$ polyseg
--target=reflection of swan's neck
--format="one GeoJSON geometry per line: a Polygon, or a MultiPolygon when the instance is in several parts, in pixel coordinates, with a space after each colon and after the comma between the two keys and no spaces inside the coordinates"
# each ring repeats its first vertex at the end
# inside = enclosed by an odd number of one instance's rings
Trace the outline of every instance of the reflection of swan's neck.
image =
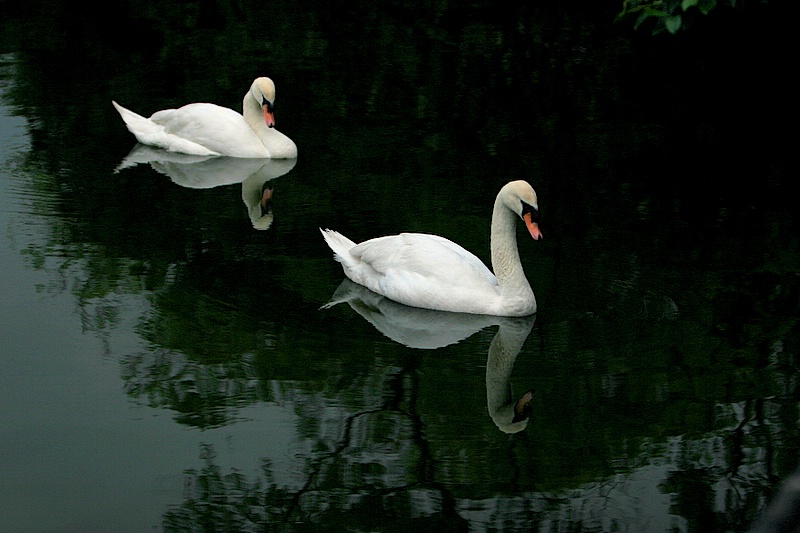
{"type": "Polygon", "coordinates": [[[273,217],[270,206],[271,204],[271,190],[268,186],[266,180],[259,180],[257,175],[255,174],[242,183],[242,199],[247,207],[249,216],[254,229],[259,230],[268,230],[273,221],[273,217]]]}
{"type": "Polygon", "coordinates": [[[514,421],[518,414],[514,411],[515,403],[512,393],[510,379],[515,361],[533,326],[534,320],[533,316],[524,318],[506,320],[502,322],[489,347],[486,372],[487,406],[490,416],[501,431],[508,433],[515,433],[527,427],[527,419],[514,421]]]}
{"type": "Polygon", "coordinates": [[[495,202],[492,216],[491,229],[491,252],[492,266],[500,288],[502,301],[523,301],[534,302],[531,312],[535,311],[535,297],[523,270],[518,251],[516,237],[516,221],[517,215],[507,207],[499,195],[495,202]]]}

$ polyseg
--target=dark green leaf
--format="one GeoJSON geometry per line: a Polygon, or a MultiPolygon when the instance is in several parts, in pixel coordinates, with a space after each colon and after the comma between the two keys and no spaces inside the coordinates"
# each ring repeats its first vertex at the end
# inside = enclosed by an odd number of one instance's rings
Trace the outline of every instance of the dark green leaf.
{"type": "Polygon", "coordinates": [[[706,15],[713,9],[716,7],[717,1],[715,0],[698,0],[697,6],[703,14],[706,15]]]}
{"type": "Polygon", "coordinates": [[[674,15],[666,17],[665,21],[665,25],[667,29],[670,33],[674,34],[680,29],[682,21],[681,15],[674,15]]]}

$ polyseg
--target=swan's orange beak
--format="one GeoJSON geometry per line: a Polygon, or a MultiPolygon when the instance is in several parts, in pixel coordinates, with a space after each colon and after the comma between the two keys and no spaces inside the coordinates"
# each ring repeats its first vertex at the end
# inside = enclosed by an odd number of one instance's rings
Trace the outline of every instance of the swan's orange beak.
{"type": "Polygon", "coordinates": [[[262,194],[262,197],[260,201],[260,208],[261,216],[267,215],[270,211],[271,208],[272,190],[271,188],[265,188],[262,194]]]}
{"type": "Polygon", "coordinates": [[[266,188],[263,192],[260,204],[262,208],[266,208],[272,197],[272,189],[270,188],[266,188]]]}
{"type": "Polygon", "coordinates": [[[537,223],[532,221],[532,214],[529,212],[523,215],[523,218],[528,229],[530,233],[534,240],[544,237],[543,236],[539,228],[537,223]]]}
{"type": "Polygon", "coordinates": [[[275,124],[274,112],[269,104],[265,103],[262,107],[266,124],[270,128],[274,128],[275,124]]]}
{"type": "Polygon", "coordinates": [[[530,389],[514,404],[514,414],[512,422],[517,422],[528,419],[530,416],[532,408],[531,403],[534,394],[534,390],[530,389]]]}

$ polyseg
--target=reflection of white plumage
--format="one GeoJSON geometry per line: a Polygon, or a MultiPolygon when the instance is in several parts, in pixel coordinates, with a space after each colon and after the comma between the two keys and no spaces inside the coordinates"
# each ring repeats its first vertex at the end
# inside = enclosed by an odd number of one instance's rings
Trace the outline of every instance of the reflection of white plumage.
{"type": "Polygon", "coordinates": [[[396,342],[415,349],[435,349],[457,343],[467,338],[483,328],[495,325],[504,318],[495,316],[438,311],[407,306],[393,301],[345,278],[336,290],[328,303],[322,307],[326,309],[345,302],[360,315],[386,336],[396,342]]]}
{"type": "Polygon", "coordinates": [[[527,391],[515,400],[512,393],[510,380],[514,364],[534,324],[535,315],[523,317],[505,317],[447,312],[416,308],[397,303],[373,292],[345,278],[336,290],[330,300],[323,308],[328,308],[345,302],[383,334],[394,341],[412,348],[423,349],[434,349],[460,342],[484,328],[499,325],[498,330],[490,344],[486,366],[486,395],[488,412],[497,427],[505,433],[515,433],[525,428],[531,410],[532,390],[527,391]]]}
{"type": "Polygon", "coordinates": [[[260,230],[268,229],[273,221],[273,215],[271,211],[271,190],[267,185],[268,181],[284,175],[294,168],[297,159],[254,159],[191,155],[169,152],[143,145],[137,144],[117,167],[116,172],[141,164],[148,164],[156,171],[169,177],[173,182],[184,187],[195,189],[204,189],[241,183],[241,194],[254,228],[260,230]]]}
{"type": "Polygon", "coordinates": [[[445,311],[503,316],[526,316],[536,312],[535,296],[525,276],[518,254],[515,231],[515,217],[522,217],[533,239],[539,239],[537,195],[526,181],[513,181],[504,186],[497,195],[494,206],[491,225],[491,252],[494,274],[474,255],[457,244],[442,237],[427,234],[409,233],[376,238],[357,244],[333,230],[321,230],[336,259],[341,262],[347,277],[377,293],[409,306],[445,311]]]}
{"type": "Polygon", "coordinates": [[[227,108],[207,103],[192,103],[177,109],[169,109],[156,112],[149,118],[145,118],[113,102],[114,106],[120,114],[127,127],[140,143],[164,149],[169,151],[195,155],[216,155],[245,158],[297,158],[297,147],[293,141],[275,129],[274,111],[275,85],[269,78],[261,77],[256,79],[244,97],[242,114],[227,108]]]}

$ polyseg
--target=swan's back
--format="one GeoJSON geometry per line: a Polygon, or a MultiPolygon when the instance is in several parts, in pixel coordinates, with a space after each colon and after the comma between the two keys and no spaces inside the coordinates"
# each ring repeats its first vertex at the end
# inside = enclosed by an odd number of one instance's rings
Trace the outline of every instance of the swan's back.
{"type": "Polygon", "coordinates": [[[196,134],[214,126],[228,129],[239,126],[243,120],[242,115],[231,109],[207,103],[192,103],[177,109],[168,109],[155,112],[149,119],[154,122],[163,126],[166,132],[172,134],[196,134]]]}
{"type": "Polygon", "coordinates": [[[391,271],[407,271],[426,277],[435,278],[437,282],[446,285],[461,285],[468,282],[497,286],[496,278],[480,259],[459,245],[445,238],[436,235],[417,233],[403,233],[398,235],[375,238],[357,245],[350,250],[350,254],[368,264],[377,271],[384,274],[391,271]]]}

